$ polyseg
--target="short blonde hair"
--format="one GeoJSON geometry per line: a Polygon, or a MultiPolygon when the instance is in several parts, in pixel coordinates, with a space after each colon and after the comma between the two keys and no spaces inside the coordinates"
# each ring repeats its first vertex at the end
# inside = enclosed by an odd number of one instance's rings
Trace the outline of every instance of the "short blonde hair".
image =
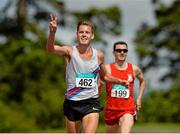
{"type": "Polygon", "coordinates": [[[94,25],[89,21],[80,21],[77,26],[77,31],[78,31],[80,26],[82,25],[86,25],[91,27],[92,31],[93,34],[94,32],[94,25]]]}

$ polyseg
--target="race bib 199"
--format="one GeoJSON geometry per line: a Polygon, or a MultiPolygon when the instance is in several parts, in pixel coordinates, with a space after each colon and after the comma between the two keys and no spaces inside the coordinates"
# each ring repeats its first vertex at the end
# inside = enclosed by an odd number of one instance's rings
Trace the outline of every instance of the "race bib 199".
{"type": "Polygon", "coordinates": [[[120,98],[129,98],[130,93],[129,92],[129,88],[125,86],[119,85],[114,85],[112,88],[111,92],[111,96],[113,97],[120,98]]]}
{"type": "Polygon", "coordinates": [[[92,73],[77,73],[76,76],[76,87],[91,88],[95,87],[96,83],[96,79],[94,78],[94,74],[92,73]]]}

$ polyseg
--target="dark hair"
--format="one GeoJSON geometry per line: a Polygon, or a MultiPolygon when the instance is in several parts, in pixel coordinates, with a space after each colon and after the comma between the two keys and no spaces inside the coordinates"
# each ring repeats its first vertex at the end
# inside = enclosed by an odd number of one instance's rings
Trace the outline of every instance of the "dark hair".
{"type": "Polygon", "coordinates": [[[128,46],[126,42],[122,41],[117,41],[119,42],[115,42],[113,46],[113,50],[115,51],[117,45],[125,45],[127,48],[128,50],[128,46]]]}
{"type": "Polygon", "coordinates": [[[94,32],[94,25],[89,21],[80,21],[77,26],[77,31],[78,31],[80,26],[82,25],[86,25],[91,27],[92,31],[93,34],[94,32]]]}

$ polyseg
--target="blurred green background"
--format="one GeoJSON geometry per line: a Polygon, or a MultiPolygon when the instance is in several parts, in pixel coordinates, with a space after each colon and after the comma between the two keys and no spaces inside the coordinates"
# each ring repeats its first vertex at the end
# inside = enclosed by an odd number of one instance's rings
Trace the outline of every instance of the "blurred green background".
{"type": "MultiPolygon", "coordinates": [[[[60,33],[63,32],[63,28],[69,27],[73,31],[77,22],[82,19],[87,19],[92,21],[96,27],[95,39],[94,43],[103,43],[102,51],[108,46],[106,37],[102,36],[105,31],[112,36],[122,36],[122,10],[117,6],[111,6],[100,9],[93,7],[85,11],[68,11],[65,5],[66,1],[56,0],[6,0],[6,4],[0,7],[0,133],[17,132],[65,132],[65,125],[62,107],[64,95],[66,89],[65,84],[65,63],[63,57],[56,56],[47,54],[46,49],[46,43],[48,35],[49,24],[49,14],[53,13],[59,16],[58,24],[60,25],[60,33]]],[[[151,26],[145,23],[141,24],[137,31],[134,40],[134,47],[139,59],[138,65],[142,68],[145,74],[152,69],[161,68],[165,67],[167,71],[161,76],[160,81],[165,83],[168,81],[171,85],[165,90],[160,88],[152,90],[152,86],[147,85],[143,101],[142,109],[138,113],[138,120],[133,128],[133,132],[180,132],[180,96],[179,92],[180,88],[180,44],[180,16],[180,0],[174,0],[171,5],[165,6],[162,1],[156,0],[151,0],[154,9],[154,13],[157,25],[151,26]]],[[[98,132],[104,132],[103,112],[102,111],[98,132]]],[[[100,99],[103,106],[105,104],[105,90],[103,90],[103,94],[100,99]]],[[[147,83],[152,80],[148,78],[147,83]]],[[[57,39],[56,43],[61,43],[57,39]]],[[[156,76],[155,72],[153,75],[156,76]]],[[[70,33],[74,35],[75,33],[70,33]]]]}

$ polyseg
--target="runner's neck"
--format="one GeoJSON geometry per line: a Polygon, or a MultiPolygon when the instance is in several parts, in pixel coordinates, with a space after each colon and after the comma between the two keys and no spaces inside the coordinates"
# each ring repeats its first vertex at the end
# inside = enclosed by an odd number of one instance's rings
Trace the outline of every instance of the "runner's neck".
{"type": "Polygon", "coordinates": [[[127,62],[123,61],[124,62],[115,62],[114,64],[119,70],[123,70],[127,69],[127,62]]]}
{"type": "Polygon", "coordinates": [[[93,51],[91,46],[77,46],[77,48],[80,58],[82,58],[84,60],[90,60],[93,55],[93,51]]]}

